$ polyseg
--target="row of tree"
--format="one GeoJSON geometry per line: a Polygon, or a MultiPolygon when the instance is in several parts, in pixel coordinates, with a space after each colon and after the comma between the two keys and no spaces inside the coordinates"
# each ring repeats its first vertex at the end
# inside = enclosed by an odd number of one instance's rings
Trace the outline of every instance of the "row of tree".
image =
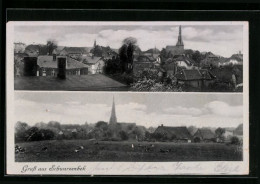
{"type": "Polygon", "coordinates": [[[27,123],[18,121],[15,127],[15,138],[16,142],[37,141],[43,140],[72,139],[86,139],[109,140],[117,140],[140,139],[144,139],[146,131],[151,130],[151,128],[149,129],[141,128],[137,126],[129,125],[126,130],[121,128],[119,123],[116,128],[109,126],[107,122],[101,121],[94,124],[90,124],[86,123],[82,125],[75,124],[75,125],[70,124],[68,125],[58,123],[60,122],[51,121],[48,123],[42,123],[44,122],[37,123],[33,126],[29,126],[27,123]]]}
{"type": "MultiPolygon", "coordinates": [[[[48,123],[42,123],[44,122],[37,123],[33,126],[29,126],[27,123],[18,121],[15,127],[15,141],[18,142],[36,141],[47,140],[56,140],[87,139],[92,139],[108,141],[110,140],[115,141],[137,140],[140,141],[173,141],[177,140],[176,134],[170,137],[165,134],[155,132],[155,128],[151,127],[150,128],[140,127],[130,123],[127,127],[122,128],[120,124],[114,125],[110,125],[106,122],[100,121],[94,124],[90,124],[86,123],[82,125],[74,124],[60,124],[59,122],[51,121],[48,123]]],[[[215,131],[216,138],[224,142],[224,138],[225,128],[217,128],[215,131]]],[[[190,133],[195,132],[196,127],[190,126],[188,129],[190,133]]],[[[230,142],[237,142],[240,140],[234,138],[230,142]]],[[[211,141],[216,141],[215,139],[211,141]]]]}

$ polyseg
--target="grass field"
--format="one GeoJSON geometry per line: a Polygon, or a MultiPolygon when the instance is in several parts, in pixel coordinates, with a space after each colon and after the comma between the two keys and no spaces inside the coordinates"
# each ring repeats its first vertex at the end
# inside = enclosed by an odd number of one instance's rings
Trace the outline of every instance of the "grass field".
{"type": "Polygon", "coordinates": [[[215,143],[180,143],[158,142],[154,143],[144,142],[119,142],[99,141],[97,145],[95,141],[81,140],[54,140],[50,141],[44,141],[20,143],[16,144],[26,149],[24,153],[15,153],[15,160],[18,162],[70,162],[77,161],[75,162],[92,161],[156,161],[242,161],[242,150],[238,149],[238,146],[215,143]],[[84,148],[75,153],[75,150],[79,146],[83,146],[84,148]],[[163,153],[159,149],[167,150],[171,149],[171,151],[163,153]],[[145,151],[145,146],[150,147],[150,151],[145,151]],[[44,151],[41,150],[45,147],[49,148],[44,151]],[[138,144],[142,144],[141,148],[138,144]],[[133,143],[134,148],[131,147],[133,143]],[[154,147],[151,146],[152,143],[154,147]]]}

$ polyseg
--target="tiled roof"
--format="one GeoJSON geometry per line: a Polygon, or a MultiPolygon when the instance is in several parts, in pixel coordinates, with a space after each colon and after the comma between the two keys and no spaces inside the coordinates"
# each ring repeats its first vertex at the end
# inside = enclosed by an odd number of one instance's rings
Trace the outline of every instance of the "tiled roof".
{"type": "Polygon", "coordinates": [[[184,61],[188,66],[192,66],[195,62],[193,60],[186,56],[182,55],[176,55],[172,58],[168,58],[165,62],[165,64],[169,64],[173,62],[182,61],[184,61]]]}
{"type": "Polygon", "coordinates": [[[188,65],[190,66],[195,63],[193,60],[186,56],[182,55],[176,55],[173,57],[173,61],[183,61],[188,65]]]}
{"type": "MultiPolygon", "coordinates": [[[[44,55],[42,56],[38,56],[37,63],[40,66],[38,67],[45,68],[57,68],[57,61],[58,57],[54,62],[53,57],[54,56],[48,55],[44,55]]],[[[67,58],[67,69],[72,69],[83,68],[87,68],[87,65],[84,64],[72,58],[68,57],[67,58]]]]}
{"type": "Polygon", "coordinates": [[[90,52],[91,48],[89,47],[64,47],[62,51],[64,50],[65,51],[70,54],[77,53],[86,54],[90,52]]]}
{"type": "Polygon", "coordinates": [[[240,62],[243,62],[243,54],[236,54],[232,55],[229,59],[229,60],[234,59],[240,62]]]}
{"type": "Polygon", "coordinates": [[[101,58],[102,57],[90,56],[85,56],[83,57],[82,58],[82,62],[85,64],[89,65],[96,64],[101,58]]]}
{"type": "Polygon", "coordinates": [[[184,69],[180,71],[176,74],[177,79],[182,80],[199,80],[203,79],[210,80],[214,78],[214,77],[208,70],[204,69],[199,69],[201,70],[195,69],[190,69],[188,70],[184,69]]]}
{"type": "Polygon", "coordinates": [[[232,76],[234,73],[234,68],[239,71],[239,76],[242,76],[238,78],[237,79],[237,84],[242,83],[243,81],[243,67],[235,66],[237,67],[229,67],[217,68],[213,68],[209,71],[215,76],[216,76],[217,79],[222,81],[223,82],[230,82],[232,80],[232,76]]]}

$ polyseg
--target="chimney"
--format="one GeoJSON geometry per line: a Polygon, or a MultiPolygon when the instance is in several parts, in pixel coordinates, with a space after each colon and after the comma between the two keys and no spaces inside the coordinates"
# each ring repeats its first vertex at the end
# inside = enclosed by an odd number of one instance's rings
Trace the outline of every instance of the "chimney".
{"type": "Polygon", "coordinates": [[[161,127],[163,127],[163,124],[161,124],[161,127]]]}
{"type": "Polygon", "coordinates": [[[58,71],[57,77],[60,79],[66,79],[66,64],[67,62],[66,57],[60,57],[56,58],[58,59],[57,65],[58,71]]]}
{"type": "Polygon", "coordinates": [[[54,52],[53,57],[53,61],[56,61],[56,54],[54,52]]]}
{"type": "Polygon", "coordinates": [[[24,57],[24,76],[37,76],[37,57],[24,57]]]}

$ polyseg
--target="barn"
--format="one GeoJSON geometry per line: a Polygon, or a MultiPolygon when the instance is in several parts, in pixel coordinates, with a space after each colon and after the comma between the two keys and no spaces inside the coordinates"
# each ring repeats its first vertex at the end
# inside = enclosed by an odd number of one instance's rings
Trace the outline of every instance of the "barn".
{"type": "Polygon", "coordinates": [[[193,139],[187,128],[183,126],[179,127],[175,127],[165,126],[163,124],[157,128],[154,133],[155,134],[160,134],[166,137],[168,139],[166,140],[171,140],[175,142],[186,142],[190,143],[193,139]]]}
{"type": "Polygon", "coordinates": [[[215,134],[209,129],[203,128],[199,129],[198,129],[196,133],[193,135],[195,143],[196,142],[214,142],[216,138],[215,134]]]}

